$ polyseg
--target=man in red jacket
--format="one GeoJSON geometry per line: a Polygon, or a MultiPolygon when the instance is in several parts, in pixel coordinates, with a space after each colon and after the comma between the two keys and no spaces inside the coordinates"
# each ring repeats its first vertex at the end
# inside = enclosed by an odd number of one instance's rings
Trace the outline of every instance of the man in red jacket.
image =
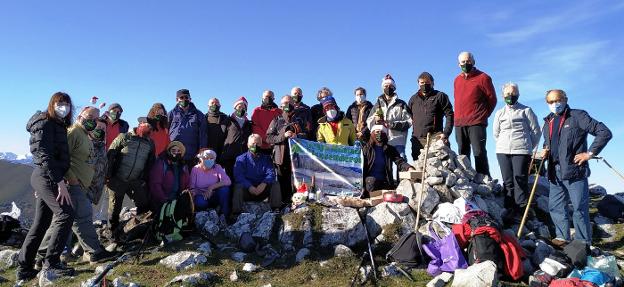
{"type": "Polygon", "coordinates": [[[260,147],[260,152],[267,154],[271,154],[272,149],[270,144],[266,140],[266,134],[271,121],[282,113],[281,109],[278,108],[274,101],[275,97],[273,91],[267,90],[263,92],[261,106],[257,107],[253,110],[251,118],[252,124],[252,132],[261,136],[262,140],[260,147]]]}
{"type": "Polygon", "coordinates": [[[475,168],[477,172],[486,175],[490,175],[489,170],[486,147],[486,130],[488,117],[492,114],[497,102],[496,95],[490,76],[474,67],[475,63],[474,56],[469,52],[461,52],[458,57],[459,65],[462,71],[454,80],[454,104],[455,108],[454,121],[457,141],[459,153],[469,157],[471,152],[471,146],[474,153],[475,161],[475,168]]]}

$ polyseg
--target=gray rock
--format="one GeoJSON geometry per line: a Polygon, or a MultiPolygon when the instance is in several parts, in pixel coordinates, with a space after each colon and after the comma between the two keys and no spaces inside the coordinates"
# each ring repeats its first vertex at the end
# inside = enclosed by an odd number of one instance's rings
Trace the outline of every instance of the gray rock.
{"type": "Polygon", "coordinates": [[[601,239],[605,242],[613,242],[616,240],[617,236],[617,230],[611,219],[604,217],[600,215],[598,215],[592,219],[597,226],[599,231],[599,235],[601,239]]]}
{"type": "Polygon", "coordinates": [[[355,253],[347,246],[341,244],[334,246],[334,256],[337,257],[350,257],[355,256],[355,253]]]}
{"type": "MultiPolygon", "coordinates": [[[[434,158],[428,158],[427,161],[427,165],[435,167],[438,167],[442,165],[442,163],[440,159],[436,157],[432,157],[434,158]]],[[[427,171],[428,173],[428,170],[427,171]]]]}
{"type": "Polygon", "coordinates": [[[496,271],[496,265],[491,261],[483,261],[485,262],[478,263],[468,267],[467,269],[459,269],[455,270],[455,279],[454,277],[451,287],[486,287],[497,286],[496,271]]]}
{"type": "MultiPolygon", "coordinates": [[[[402,180],[396,190],[397,193],[401,194],[409,199],[409,204],[414,210],[418,210],[418,208],[421,190],[422,188],[420,183],[413,183],[408,180],[402,180]]],[[[440,200],[438,193],[432,188],[428,186],[425,186],[425,191],[422,195],[421,211],[427,214],[431,214],[431,213],[440,200]]]]}
{"type": "Polygon", "coordinates": [[[446,272],[442,272],[442,273],[433,278],[432,280],[427,283],[426,287],[444,287],[453,277],[453,273],[446,272]]]}
{"type": "Polygon", "coordinates": [[[251,263],[245,263],[242,269],[243,271],[248,272],[255,272],[258,268],[257,266],[251,263]]]}
{"type": "Polygon", "coordinates": [[[297,253],[295,259],[297,263],[299,263],[301,262],[310,255],[310,250],[307,248],[301,248],[297,253]]]}
{"type": "Polygon", "coordinates": [[[440,176],[431,176],[425,179],[426,183],[427,183],[432,186],[435,185],[441,184],[444,182],[444,178],[440,176]]]}
{"type": "Polygon", "coordinates": [[[221,229],[219,217],[215,210],[211,210],[207,211],[203,211],[196,214],[195,221],[195,225],[198,230],[203,233],[212,236],[216,236],[221,229]]]}
{"type": "Polygon", "coordinates": [[[242,233],[247,232],[251,232],[254,224],[257,218],[256,214],[248,213],[241,213],[238,217],[236,222],[227,228],[226,227],[225,233],[227,237],[231,240],[238,241],[242,233]]]}
{"type": "Polygon", "coordinates": [[[208,283],[211,279],[215,278],[214,274],[210,272],[201,272],[197,273],[194,273],[186,275],[180,275],[173,278],[167,285],[167,286],[171,286],[177,283],[179,283],[191,285],[202,285],[202,286],[208,283]]]}
{"type": "Polygon", "coordinates": [[[437,185],[433,186],[434,190],[438,193],[440,200],[441,203],[446,202],[451,202],[455,199],[451,190],[451,189],[444,184],[439,184],[441,185],[437,185]]]}
{"type": "Polygon", "coordinates": [[[361,282],[364,282],[371,276],[372,272],[372,268],[370,265],[366,265],[359,268],[361,282]]]}
{"type": "Polygon", "coordinates": [[[607,194],[607,190],[602,186],[597,184],[593,184],[593,183],[589,185],[589,191],[590,195],[595,196],[603,196],[607,194]]]}
{"type": "Polygon", "coordinates": [[[201,264],[206,264],[207,260],[206,256],[198,252],[190,251],[182,251],[177,253],[176,253],[169,256],[160,260],[159,264],[163,265],[171,269],[178,271],[189,269],[201,264]]]}
{"type": "MultiPolygon", "coordinates": [[[[306,241],[306,243],[312,243],[312,229],[311,218],[308,213],[310,208],[304,207],[293,210],[295,211],[292,212],[298,216],[301,215],[303,218],[301,223],[295,222],[299,225],[296,225],[291,221],[289,216],[282,216],[283,223],[279,232],[279,240],[283,249],[286,251],[294,251],[296,244],[298,248],[300,242],[306,241]],[[310,239],[303,240],[308,237],[310,239]]],[[[301,244],[305,247],[307,245],[301,244]]]]}
{"type": "Polygon", "coordinates": [[[272,211],[268,202],[258,202],[248,201],[243,204],[242,209],[242,213],[250,213],[256,215],[256,217],[260,217],[261,216],[268,211],[272,211]]]}
{"type": "Polygon", "coordinates": [[[245,259],[247,255],[246,253],[242,252],[236,252],[231,254],[231,259],[237,262],[243,262],[245,259]]]}
{"type": "MultiPolygon", "coordinates": [[[[426,171],[426,176],[429,177],[440,177],[442,176],[442,172],[438,169],[438,166],[429,165],[428,164],[426,171]]],[[[440,164],[439,166],[441,166],[441,162],[440,164]]]]}
{"type": "Polygon", "coordinates": [[[203,254],[208,257],[209,256],[212,254],[212,250],[210,242],[205,242],[201,244],[200,245],[197,250],[203,254]]]}
{"type": "Polygon", "coordinates": [[[395,262],[393,262],[390,264],[382,267],[381,274],[382,277],[392,277],[401,275],[401,274],[397,267],[395,262]]]}
{"type": "Polygon", "coordinates": [[[362,225],[355,209],[346,207],[333,207],[331,208],[323,208],[321,218],[321,226],[320,230],[321,234],[320,243],[321,246],[333,246],[339,244],[343,244],[351,247],[366,240],[366,236],[362,225]]]}
{"type": "Polygon", "coordinates": [[[139,285],[133,282],[126,283],[125,284],[124,279],[117,277],[119,278],[115,278],[112,282],[112,286],[115,287],[138,287],[139,285]]]}
{"type": "Polygon", "coordinates": [[[451,187],[453,187],[456,183],[458,178],[456,174],[454,173],[449,173],[446,178],[445,182],[446,186],[451,187]]]}
{"type": "Polygon", "coordinates": [[[232,282],[237,282],[239,278],[238,275],[237,271],[235,270],[230,274],[229,279],[232,282]]]}
{"type": "Polygon", "coordinates": [[[276,218],[276,214],[269,211],[263,214],[256,224],[252,233],[253,238],[260,238],[265,241],[268,241],[271,234],[272,234],[273,228],[276,218]]]}
{"type": "Polygon", "coordinates": [[[385,227],[391,224],[400,224],[400,234],[385,234],[384,240],[399,239],[390,237],[393,236],[400,236],[412,230],[416,222],[415,214],[411,210],[409,205],[405,203],[391,203],[383,202],[369,209],[366,219],[368,230],[372,237],[382,233],[385,227]]]}
{"type": "Polygon", "coordinates": [[[465,155],[458,155],[455,159],[456,165],[463,170],[472,169],[471,163],[469,158],[465,155]]]}
{"type": "Polygon", "coordinates": [[[60,276],[54,272],[45,269],[40,272],[39,271],[38,278],[39,285],[40,287],[49,286],[53,286],[55,281],[61,278],[61,276],[60,276]]]}
{"type": "Polygon", "coordinates": [[[1,251],[0,252],[0,269],[7,269],[15,267],[17,267],[18,263],[18,260],[19,250],[6,249],[1,251]]]}
{"type": "Polygon", "coordinates": [[[474,180],[474,179],[477,174],[476,170],[472,169],[468,169],[464,170],[464,173],[467,179],[468,178],[470,180],[474,180]]]}
{"type": "Polygon", "coordinates": [[[458,180],[457,184],[451,188],[451,192],[455,198],[457,198],[461,197],[465,199],[470,199],[472,198],[474,193],[475,193],[475,188],[473,184],[471,183],[464,184],[462,183],[458,180]]]}
{"type": "Polygon", "coordinates": [[[486,212],[494,219],[500,224],[502,224],[502,216],[504,209],[495,201],[490,197],[483,197],[478,195],[473,197],[474,201],[480,209],[486,212]]]}
{"type": "Polygon", "coordinates": [[[492,195],[492,190],[490,186],[483,184],[479,184],[481,185],[478,185],[476,190],[477,194],[485,196],[492,195]]]}

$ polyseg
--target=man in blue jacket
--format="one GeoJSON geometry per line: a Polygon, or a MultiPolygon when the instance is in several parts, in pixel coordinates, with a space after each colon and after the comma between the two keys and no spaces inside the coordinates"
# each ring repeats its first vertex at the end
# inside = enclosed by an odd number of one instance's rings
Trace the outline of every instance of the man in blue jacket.
{"type": "Polygon", "coordinates": [[[169,125],[169,136],[171,141],[181,141],[187,149],[184,156],[184,160],[191,168],[196,162],[196,155],[201,148],[205,148],[207,144],[207,138],[200,135],[206,134],[207,123],[204,119],[204,114],[196,108],[192,102],[189,90],[185,89],[177,90],[176,96],[177,106],[171,110],[168,115],[169,125]]]}
{"type": "Polygon", "coordinates": [[[544,129],[544,150],[543,157],[548,159],[547,172],[550,184],[549,199],[549,209],[552,220],[555,226],[556,236],[552,243],[559,246],[565,245],[570,239],[570,229],[568,215],[565,208],[570,200],[573,207],[573,222],[575,230],[575,239],[582,240],[591,245],[591,226],[589,220],[589,199],[588,178],[590,174],[588,160],[597,155],[606,145],[612,137],[612,133],[605,124],[594,119],[584,110],[571,109],[567,104],[568,100],[566,93],[562,90],[549,90],[546,94],[546,101],[551,112],[545,119],[544,129]],[[595,137],[590,147],[587,147],[587,134],[595,137]]]}
{"type": "Polygon", "coordinates": [[[262,138],[257,134],[253,134],[249,136],[247,144],[249,151],[237,157],[234,167],[234,186],[232,202],[232,216],[234,217],[241,213],[242,206],[244,201],[262,201],[268,197],[270,206],[274,211],[278,211],[282,204],[280,186],[276,179],[276,174],[273,162],[270,156],[260,152],[259,149],[262,143],[262,138]]]}

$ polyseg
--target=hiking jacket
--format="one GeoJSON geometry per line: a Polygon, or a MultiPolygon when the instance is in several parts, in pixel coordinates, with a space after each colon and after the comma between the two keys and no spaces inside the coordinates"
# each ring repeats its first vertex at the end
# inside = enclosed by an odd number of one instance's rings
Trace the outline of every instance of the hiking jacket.
{"type": "Polygon", "coordinates": [[[293,113],[290,117],[284,117],[284,114],[280,115],[273,120],[269,126],[266,141],[273,146],[273,162],[277,165],[281,165],[285,161],[290,162],[289,140],[283,135],[288,131],[292,131],[299,138],[307,139],[308,133],[304,120],[293,113]]]}
{"type": "Polygon", "coordinates": [[[507,104],[495,113],[493,124],[493,132],[496,145],[496,153],[505,154],[526,155],[530,155],[537,146],[541,136],[541,132],[537,117],[532,110],[532,109],[518,102],[511,106],[507,104]]]}
{"type": "MultiPolygon", "coordinates": [[[[394,180],[392,169],[393,169],[393,163],[397,165],[398,169],[401,171],[406,171],[411,167],[404,158],[400,156],[399,152],[392,146],[387,144],[383,144],[382,146],[385,159],[385,173],[386,181],[394,188],[397,186],[394,180]]],[[[365,178],[371,176],[372,169],[375,161],[375,152],[374,143],[367,142],[362,145],[363,163],[363,177],[365,178]]]]}
{"type": "Polygon", "coordinates": [[[261,136],[262,140],[262,144],[259,148],[266,149],[270,149],[270,144],[266,140],[266,134],[271,121],[282,113],[281,109],[279,109],[273,102],[267,110],[261,106],[254,109],[252,115],[251,119],[252,123],[252,132],[261,136]]]}
{"type": "Polygon", "coordinates": [[[312,127],[312,121],[311,111],[310,107],[305,104],[301,102],[298,106],[295,107],[294,112],[294,116],[301,119],[302,123],[303,123],[302,127],[306,130],[306,137],[302,138],[305,139],[310,140],[314,140],[316,136],[316,134],[311,131],[312,127]]]}
{"type": "Polygon", "coordinates": [[[355,126],[356,133],[362,133],[362,138],[359,139],[364,142],[368,141],[370,136],[370,131],[367,126],[366,120],[368,119],[370,112],[373,106],[370,101],[365,101],[360,105],[354,101],[347,109],[346,113],[346,117],[352,121],[355,126]]]}
{"type": "Polygon", "coordinates": [[[81,186],[85,189],[89,187],[93,178],[95,171],[94,169],[95,159],[92,154],[93,150],[93,144],[87,132],[81,124],[76,123],[71,127],[69,129],[67,137],[70,157],[70,167],[64,177],[69,181],[78,180],[81,186]]]}
{"type": "Polygon", "coordinates": [[[164,127],[160,127],[159,123],[155,119],[148,118],[148,122],[153,127],[157,127],[150,132],[150,137],[154,143],[155,148],[154,153],[157,158],[165,150],[167,146],[170,142],[168,129],[166,127],[166,122],[164,127]]]}
{"type": "Polygon", "coordinates": [[[399,99],[397,93],[386,102],[384,95],[379,96],[376,102],[370,111],[367,123],[369,130],[375,125],[374,118],[379,108],[383,113],[384,120],[388,128],[388,144],[394,146],[405,146],[407,137],[408,129],[412,126],[412,121],[408,106],[403,100],[399,99]]]}
{"type": "Polygon", "coordinates": [[[408,105],[412,118],[412,137],[419,138],[426,138],[428,132],[433,134],[441,132],[448,138],[452,132],[454,121],[454,116],[453,107],[447,94],[437,90],[433,90],[428,96],[423,96],[420,91],[414,94],[409,100],[408,105]]]}
{"type": "Polygon", "coordinates": [[[467,74],[461,73],[454,79],[454,104],[455,108],[454,123],[456,127],[479,125],[487,126],[487,120],[495,108],[497,101],[496,94],[490,76],[474,67],[473,70],[467,74]]]}
{"type": "Polygon", "coordinates": [[[190,173],[186,164],[178,164],[174,169],[174,165],[167,159],[167,154],[162,154],[155,162],[150,170],[149,183],[149,187],[150,199],[160,204],[162,204],[169,200],[174,199],[183,191],[189,188],[190,173]],[[175,168],[178,168],[178,178],[175,177],[175,168]],[[174,184],[178,185],[177,189],[174,193],[174,184]]]}
{"type": "Polygon", "coordinates": [[[29,141],[30,151],[33,157],[33,164],[42,169],[54,183],[60,182],[68,170],[70,166],[69,148],[67,138],[67,125],[62,121],[55,118],[48,118],[47,113],[38,111],[30,118],[26,126],[26,130],[30,133],[30,137],[29,141]]]}
{"type": "Polygon", "coordinates": [[[223,151],[224,142],[227,136],[227,130],[229,123],[229,117],[225,114],[221,112],[217,113],[207,112],[204,119],[206,126],[205,133],[201,137],[206,139],[206,147],[216,152],[217,154],[217,162],[221,164],[221,155],[223,151]]]}
{"type": "MultiPolygon", "coordinates": [[[[574,163],[574,155],[590,151],[595,156],[599,154],[606,145],[612,139],[612,133],[606,125],[594,119],[584,110],[572,109],[568,106],[566,106],[562,115],[563,119],[560,121],[558,154],[550,154],[547,169],[549,178],[552,182],[555,177],[555,167],[551,159],[556,156],[559,160],[559,164],[561,169],[562,179],[566,180],[579,179],[585,178],[590,176],[589,162],[585,162],[580,166],[574,163]],[[589,134],[595,137],[591,145],[588,150],[587,143],[587,135],[589,134]]],[[[552,125],[554,114],[550,113],[544,120],[544,143],[543,147],[550,149],[552,125]]]]}
{"type": "Polygon", "coordinates": [[[228,122],[226,137],[224,141],[223,151],[222,154],[218,154],[217,157],[220,157],[222,161],[229,161],[233,162],[240,155],[248,151],[247,143],[248,139],[252,132],[252,124],[249,120],[245,120],[245,121],[241,127],[238,122],[234,117],[235,116],[230,116],[230,120],[228,122]]]}
{"type": "Polygon", "coordinates": [[[190,103],[187,111],[185,111],[177,105],[168,113],[169,127],[169,137],[171,141],[179,141],[184,144],[186,151],[184,157],[185,161],[193,160],[200,149],[206,147],[206,138],[200,136],[206,133],[206,126],[203,113],[197,109],[193,103],[190,103]]]}
{"type": "Polygon", "coordinates": [[[326,116],[323,116],[319,121],[318,119],[317,141],[323,143],[353,146],[356,139],[356,135],[355,128],[351,120],[345,117],[343,112],[339,112],[338,119],[339,117],[337,133],[335,135],[330,123],[328,121],[326,116]]]}
{"type": "Polygon", "coordinates": [[[110,123],[107,119],[106,123],[107,127],[106,132],[106,150],[110,146],[115,138],[121,133],[127,133],[129,129],[129,125],[127,121],[120,119],[118,119],[118,120],[112,123],[110,123]]]}
{"type": "Polygon", "coordinates": [[[94,174],[91,182],[87,190],[87,196],[94,205],[97,205],[100,201],[103,190],[105,184],[107,168],[107,159],[105,143],[104,141],[93,141],[94,174]]]}
{"type": "Polygon", "coordinates": [[[147,177],[149,173],[149,169],[155,160],[154,151],[154,146],[153,141],[149,138],[144,138],[136,135],[134,131],[121,134],[113,141],[107,152],[108,164],[107,178],[115,177],[125,182],[141,179],[147,182],[147,177]]]}
{"type": "Polygon", "coordinates": [[[269,185],[276,182],[276,175],[274,166],[270,157],[267,155],[259,153],[255,156],[250,152],[246,152],[236,158],[236,161],[234,167],[234,179],[235,183],[241,185],[246,190],[251,186],[256,186],[262,183],[269,185]]]}

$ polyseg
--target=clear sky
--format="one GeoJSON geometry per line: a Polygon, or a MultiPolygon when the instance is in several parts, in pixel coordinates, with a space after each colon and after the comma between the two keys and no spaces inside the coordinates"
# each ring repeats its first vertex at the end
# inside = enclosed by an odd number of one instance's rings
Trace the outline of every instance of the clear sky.
{"type": "MultiPolygon", "coordinates": [[[[78,106],[86,105],[93,95],[107,103],[120,102],[125,111],[122,117],[134,125],[138,116],[146,114],[152,103],[161,101],[169,109],[174,105],[176,89],[188,88],[196,105],[205,113],[208,100],[213,97],[221,99],[223,112],[231,113],[233,103],[240,95],[248,98],[251,109],[259,104],[262,91],[270,88],[279,98],[296,85],[303,87],[305,104],[314,105],[316,91],[324,85],[331,88],[343,110],[353,101],[353,88],[363,85],[373,101],[381,92],[380,83],[385,73],[391,73],[395,79],[399,96],[406,101],[417,89],[416,77],[425,69],[435,76],[435,87],[453,97],[452,81],[459,72],[456,55],[465,49],[474,53],[477,67],[492,76],[499,97],[502,84],[511,80],[519,83],[522,103],[531,106],[541,119],[548,113],[543,94],[547,89],[558,88],[566,90],[572,107],[584,109],[611,128],[614,137],[602,154],[617,168],[624,170],[622,81],[624,73],[620,60],[624,58],[624,1],[473,1],[461,3],[453,1],[144,1],[3,1],[0,5],[0,96],[4,102],[0,118],[4,130],[0,150],[21,153],[28,153],[28,136],[24,125],[34,111],[45,108],[51,94],[62,90],[70,94],[78,106]]],[[[593,174],[590,181],[603,184],[611,192],[624,191],[623,182],[601,163],[592,161],[593,174]]],[[[490,125],[488,145],[492,174],[499,177],[490,125]]]]}

